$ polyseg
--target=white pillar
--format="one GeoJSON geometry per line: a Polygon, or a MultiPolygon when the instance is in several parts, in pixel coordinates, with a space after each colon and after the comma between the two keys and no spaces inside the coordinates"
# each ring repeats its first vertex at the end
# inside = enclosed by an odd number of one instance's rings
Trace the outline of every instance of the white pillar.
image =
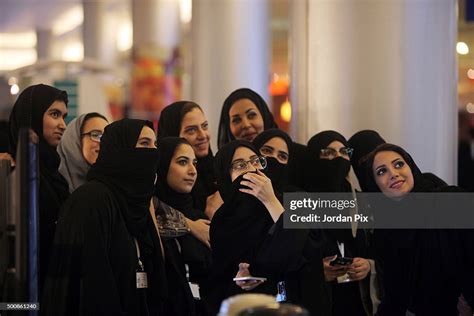
{"type": "Polygon", "coordinates": [[[52,59],[53,49],[53,34],[51,29],[37,29],[36,32],[37,42],[36,46],[37,54],[37,60],[40,61],[52,59]]]}
{"type": "Polygon", "coordinates": [[[134,49],[158,48],[160,49],[171,50],[178,46],[180,38],[179,0],[134,0],[132,3],[133,25],[133,37],[134,49]]]}
{"type": "Polygon", "coordinates": [[[193,2],[192,29],[193,34],[192,53],[193,66],[192,75],[192,99],[203,107],[211,126],[212,136],[212,147],[216,150],[217,133],[220,114],[222,105],[225,99],[233,90],[244,87],[250,88],[261,94],[264,100],[269,101],[267,89],[269,78],[269,28],[269,6],[267,0],[199,0],[193,2]]]}
{"type": "MultiPolygon", "coordinates": [[[[410,152],[423,171],[432,171],[451,184],[455,181],[456,167],[456,153],[457,83],[455,47],[456,41],[456,0],[386,0],[382,1],[364,0],[310,0],[304,1],[307,6],[307,14],[292,20],[292,27],[301,27],[302,23],[306,23],[307,37],[307,47],[305,51],[296,53],[306,66],[307,72],[296,73],[295,83],[307,82],[307,88],[301,92],[296,88],[295,100],[302,98],[306,103],[297,103],[300,123],[304,120],[305,135],[298,141],[305,141],[317,132],[328,129],[336,129],[348,137],[360,129],[375,129],[388,141],[400,145],[410,152]]],[[[291,66],[295,69],[301,69],[301,64],[296,63],[291,66]]],[[[295,37],[298,42],[305,38],[295,37]]],[[[295,47],[303,45],[297,42],[295,47]]]]}
{"type": "Polygon", "coordinates": [[[113,20],[113,16],[108,16],[107,11],[107,7],[109,4],[109,0],[94,1],[88,0],[82,0],[84,13],[83,30],[84,59],[88,59],[107,64],[114,64],[117,53],[116,39],[117,27],[113,20]]]}

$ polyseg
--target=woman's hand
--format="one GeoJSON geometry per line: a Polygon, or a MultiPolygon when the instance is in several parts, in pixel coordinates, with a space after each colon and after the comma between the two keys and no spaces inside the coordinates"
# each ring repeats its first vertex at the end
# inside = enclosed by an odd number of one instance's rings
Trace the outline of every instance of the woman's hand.
{"type": "Polygon", "coordinates": [[[5,152],[6,153],[0,153],[0,160],[9,160],[10,162],[11,167],[15,167],[15,161],[10,154],[5,152]]]}
{"type": "Polygon", "coordinates": [[[352,281],[358,281],[364,279],[370,271],[371,269],[369,261],[366,259],[357,257],[353,259],[353,263],[349,266],[347,271],[350,277],[351,282],[352,281]]]}
{"type": "Polygon", "coordinates": [[[251,189],[241,188],[239,189],[240,191],[254,196],[262,202],[265,206],[272,217],[273,221],[276,222],[280,216],[284,211],[284,209],[280,202],[276,197],[274,193],[271,181],[268,177],[259,170],[257,170],[257,173],[248,173],[244,174],[241,184],[250,188],[251,189]]]}
{"type": "Polygon", "coordinates": [[[222,206],[223,202],[223,201],[218,190],[215,193],[207,197],[206,204],[205,213],[208,218],[212,220],[212,218],[217,210],[222,206]]]}
{"type": "Polygon", "coordinates": [[[193,236],[195,237],[203,243],[209,248],[210,248],[210,234],[209,236],[210,221],[205,219],[200,219],[195,221],[189,220],[191,219],[186,218],[186,221],[189,228],[193,236]]]}
{"type": "MultiPolygon", "coordinates": [[[[265,281],[254,280],[250,280],[248,281],[235,281],[237,286],[238,286],[242,289],[247,291],[251,290],[255,288],[264,282],[265,281]]],[[[235,277],[244,277],[251,276],[249,269],[250,264],[246,263],[240,263],[239,265],[239,269],[235,277]]]]}
{"type": "Polygon", "coordinates": [[[270,201],[276,197],[274,193],[271,181],[264,173],[257,169],[257,173],[249,172],[244,175],[241,184],[250,188],[251,189],[241,188],[239,191],[250,194],[254,196],[260,200],[264,204],[270,201]]]}
{"type": "Polygon", "coordinates": [[[331,267],[330,262],[336,259],[337,255],[332,256],[323,258],[323,263],[325,279],[327,282],[331,282],[337,279],[337,277],[341,276],[345,274],[346,274],[348,268],[345,266],[338,265],[332,266],[331,267]]]}

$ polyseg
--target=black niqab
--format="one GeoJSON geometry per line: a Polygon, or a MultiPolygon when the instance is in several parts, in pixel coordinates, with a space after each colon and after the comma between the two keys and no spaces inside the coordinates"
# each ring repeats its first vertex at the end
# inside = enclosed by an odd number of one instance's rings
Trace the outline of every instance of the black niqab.
{"type": "Polygon", "coordinates": [[[148,126],[153,130],[152,122],[132,119],[123,119],[106,126],[101,142],[101,148],[96,162],[91,168],[87,176],[88,181],[99,180],[107,185],[121,201],[123,214],[127,227],[132,235],[150,252],[153,247],[153,239],[148,230],[150,222],[149,209],[150,201],[154,192],[154,183],[158,158],[157,150],[148,148],[134,148],[143,127],[148,126]]]}
{"type": "MultiPolygon", "coordinates": [[[[289,169],[289,165],[280,163],[276,158],[272,157],[266,157],[267,161],[267,166],[263,172],[271,179],[273,187],[278,198],[282,201],[282,196],[284,192],[291,192],[298,191],[298,188],[289,184],[290,180],[289,178],[290,174],[289,169]]],[[[284,132],[276,128],[272,128],[264,131],[257,136],[252,143],[259,152],[261,147],[270,140],[276,137],[280,138],[287,144],[289,156],[289,159],[291,159],[291,155],[290,150],[293,145],[291,138],[284,132]]]]}
{"type": "Polygon", "coordinates": [[[321,150],[325,148],[334,141],[338,141],[348,148],[348,144],[345,138],[337,132],[333,131],[323,131],[313,136],[308,142],[308,153],[306,165],[305,188],[307,191],[314,192],[351,192],[351,186],[346,178],[350,169],[350,161],[347,160],[341,157],[337,157],[331,160],[320,158],[321,150]]]}
{"type": "Polygon", "coordinates": [[[264,130],[271,128],[276,128],[278,127],[273,118],[273,116],[264,100],[259,94],[252,90],[247,88],[242,88],[234,91],[228,96],[224,102],[222,110],[219,124],[218,137],[218,147],[219,149],[231,141],[236,139],[231,133],[230,126],[230,121],[229,112],[233,104],[237,101],[243,99],[248,99],[254,103],[258,109],[263,119],[264,125],[264,130]]]}

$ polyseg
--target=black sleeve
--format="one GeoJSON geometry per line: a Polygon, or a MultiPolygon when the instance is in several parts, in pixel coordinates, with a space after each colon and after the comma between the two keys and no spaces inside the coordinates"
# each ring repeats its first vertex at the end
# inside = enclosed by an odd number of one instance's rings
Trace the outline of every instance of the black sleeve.
{"type": "Polygon", "coordinates": [[[72,196],[66,203],[59,219],[53,247],[51,259],[41,305],[41,313],[45,315],[123,315],[116,282],[112,270],[108,254],[111,240],[111,233],[115,220],[113,211],[114,203],[110,196],[98,193],[92,194],[82,191],[72,196]]]}

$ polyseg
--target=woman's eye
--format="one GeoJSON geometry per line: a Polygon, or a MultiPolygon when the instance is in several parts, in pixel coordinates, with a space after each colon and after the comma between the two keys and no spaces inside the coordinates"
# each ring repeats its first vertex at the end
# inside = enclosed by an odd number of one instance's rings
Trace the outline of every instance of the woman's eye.
{"type": "Polygon", "coordinates": [[[258,115],[254,112],[249,112],[247,116],[249,119],[252,119],[256,117],[258,115]]]}
{"type": "Polygon", "coordinates": [[[405,165],[403,161],[398,161],[395,163],[395,167],[397,168],[401,168],[405,165]]]}
{"type": "Polygon", "coordinates": [[[209,125],[207,122],[203,124],[202,127],[203,130],[208,130],[208,125],[209,125]]]}
{"type": "Polygon", "coordinates": [[[54,119],[55,117],[55,119],[60,117],[60,113],[56,111],[52,112],[51,111],[51,115],[54,119]]]}
{"type": "Polygon", "coordinates": [[[279,157],[279,159],[283,161],[287,161],[288,160],[288,156],[286,155],[281,154],[277,156],[279,157]]]}
{"type": "Polygon", "coordinates": [[[190,129],[186,129],[185,132],[185,133],[190,134],[192,134],[196,132],[196,128],[188,128],[190,129]]]}
{"type": "Polygon", "coordinates": [[[262,154],[271,154],[272,152],[273,151],[268,148],[264,147],[262,147],[260,151],[261,151],[262,154]]]}
{"type": "Polygon", "coordinates": [[[376,172],[376,173],[378,176],[383,175],[386,171],[386,169],[384,168],[380,168],[382,169],[378,169],[376,172]]]}
{"type": "Polygon", "coordinates": [[[177,163],[182,166],[185,166],[187,164],[187,160],[183,160],[185,159],[181,160],[177,160],[179,161],[177,163]]]}
{"type": "Polygon", "coordinates": [[[234,118],[233,118],[231,122],[234,124],[239,124],[241,121],[242,120],[238,117],[234,118]]]}
{"type": "Polygon", "coordinates": [[[147,147],[149,144],[149,142],[147,141],[143,141],[139,144],[142,146],[147,147]]]}
{"type": "Polygon", "coordinates": [[[193,162],[193,166],[196,167],[198,162],[197,159],[194,159],[193,162]]]}

